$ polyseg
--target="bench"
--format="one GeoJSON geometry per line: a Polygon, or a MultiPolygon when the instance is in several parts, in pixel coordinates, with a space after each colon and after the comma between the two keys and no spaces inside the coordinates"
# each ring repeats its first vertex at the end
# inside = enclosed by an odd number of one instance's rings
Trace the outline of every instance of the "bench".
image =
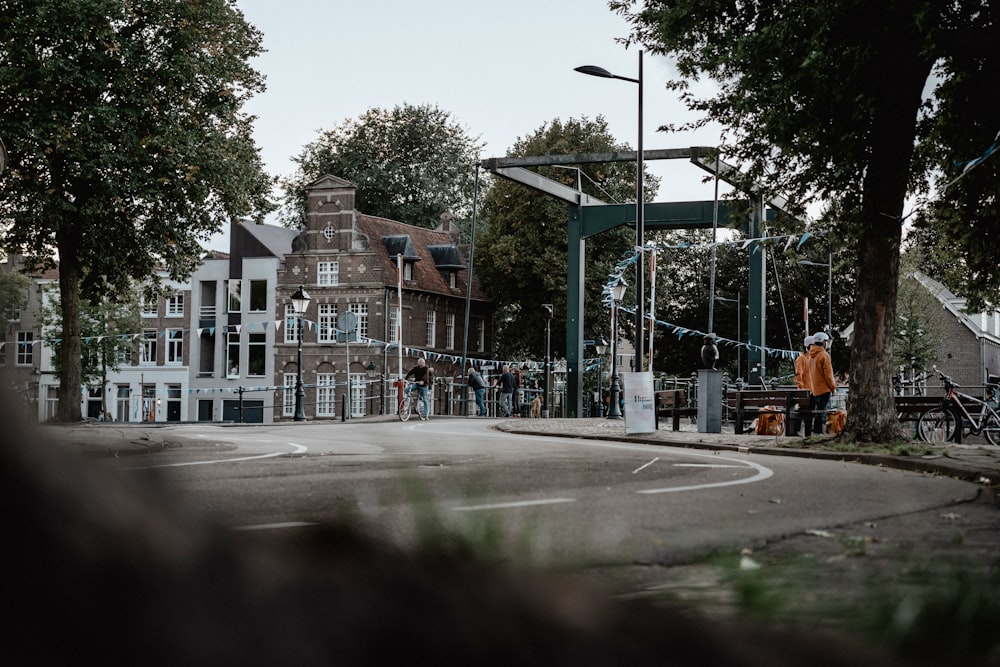
{"type": "Polygon", "coordinates": [[[795,404],[805,405],[809,399],[809,391],[799,389],[768,389],[766,390],[752,390],[732,391],[726,392],[726,404],[728,409],[735,411],[734,428],[736,434],[744,434],[744,422],[755,420],[760,413],[792,415],[793,411],[797,413],[808,412],[802,409],[795,410],[795,404]],[[771,408],[766,411],[762,408],[771,408]]]}
{"type": "Polygon", "coordinates": [[[680,431],[680,416],[696,416],[697,408],[688,405],[685,391],[681,389],[675,389],[655,392],[655,428],[658,429],[661,416],[672,418],[672,431],[680,431]]]}

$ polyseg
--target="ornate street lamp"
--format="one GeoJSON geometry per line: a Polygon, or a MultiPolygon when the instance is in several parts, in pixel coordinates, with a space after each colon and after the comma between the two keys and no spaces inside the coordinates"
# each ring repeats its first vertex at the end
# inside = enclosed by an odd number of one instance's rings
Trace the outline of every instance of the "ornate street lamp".
{"type": "Polygon", "coordinates": [[[618,337],[618,323],[617,314],[619,303],[624,295],[626,284],[624,280],[620,280],[611,287],[612,307],[612,329],[611,334],[612,374],[611,378],[608,419],[618,419],[622,417],[619,405],[620,389],[617,367],[618,347],[617,343],[618,337]]]}
{"type": "Polygon", "coordinates": [[[304,408],[304,389],[302,379],[302,349],[303,327],[303,318],[311,300],[303,285],[300,285],[297,291],[291,295],[292,305],[298,320],[297,341],[297,372],[295,396],[295,410],[294,421],[305,421],[304,408]]]}
{"type": "Polygon", "coordinates": [[[366,376],[372,384],[379,376],[378,369],[374,362],[370,361],[366,368],[366,376]]]}
{"type": "Polygon", "coordinates": [[[603,372],[602,368],[603,360],[603,356],[606,352],[608,347],[607,341],[603,339],[599,339],[594,345],[598,358],[598,416],[601,416],[603,409],[603,372]]]}

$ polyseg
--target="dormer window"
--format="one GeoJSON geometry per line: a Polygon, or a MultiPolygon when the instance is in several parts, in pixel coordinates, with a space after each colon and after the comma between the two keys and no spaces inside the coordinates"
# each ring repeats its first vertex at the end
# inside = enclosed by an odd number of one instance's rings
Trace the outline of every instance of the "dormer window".
{"type": "Polygon", "coordinates": [[[413,274],[414,263],[411,261],[403,261],[403,281],[414,281],[413,274]]]}

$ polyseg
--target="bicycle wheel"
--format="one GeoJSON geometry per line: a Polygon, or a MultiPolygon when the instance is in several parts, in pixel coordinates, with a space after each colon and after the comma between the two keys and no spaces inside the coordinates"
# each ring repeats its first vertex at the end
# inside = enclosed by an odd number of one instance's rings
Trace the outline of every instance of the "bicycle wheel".
{"type": "Polygon", "coordinates": [[[983,427],[983,433],[988,441],[995,446],[1000,446],[1000,417],[995,412],[991,412],[985,419],[983,427]]]}
{"type": "Polygon", "coordinates": [[[924,411],[918,419],[917,430],[920,439],[931,444],[939,444],[954,439],[958,422],[952,410],[942,407],[935,407],[924,411]]]}
{"type": "Polygon", "coordinates": [[[402,399],[399,404],[398,413],[400,420],[404,422],[408,421],[412,412],[411,402],[412,403],[411,397],[407,396],[402,399]]]}

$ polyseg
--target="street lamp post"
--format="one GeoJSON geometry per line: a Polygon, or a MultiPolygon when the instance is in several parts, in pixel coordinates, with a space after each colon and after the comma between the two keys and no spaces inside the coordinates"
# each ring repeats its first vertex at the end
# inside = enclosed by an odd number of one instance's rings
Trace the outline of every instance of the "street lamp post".
{"type": "Polygon", "coordinates": [[[742,318],[741,295],[738,291],[736,299],[719,296],[713,297],[717,301],[735,303],[737,304],[737,352],[738,356],[737,367],[737,378],[742,377],[742,358],[741,351],[742,343],[741,322],[742,318]]]}
{"type": "Polygon", "coordinates": [[[828,256],[828,263],[815,262],[807,260],[800,260],[798,264],[807,266],[824,267],[828,269],[828,295],[827,304],[828,308],[827,329],[827,334],[833,335],[832,324],[832,251],[828,256]]]}
{"type": "Polygon", "coordinates": [[[645,354],[644,333],[645,329],[644,276],[644,261],[642,255],[642,249],[644,245],[644,207],[643,174],[644,159],[643,152],[643,50],[638,50],[638,77],[634,78],[616,75],[601,67],[590,65],[577,67],[574,71],[593,76],[623,80],[637,84],[638,88],[638,117],[636,171],[636,208],[635,241],[636,248],[640,255],[636,264],[636,330],[635,341],[636,361],[635,370],[642,373],[645,368],[645,354]]]}
{"type": "Polygon", "coordinates": [[[366,368],[366,375],[369,381],[371,385],[378,376],[378,369],[374,362],[370,361],[366,368]]]}
{"type": "Polygon", "coordinates": [[[602,416],[603,406],[603,355],[606,353],[608,345],[604,339],[600,339],[595,342],[595,350],[598,356],[598,406],[598,416],[602,416]]]}
{"type": "Polygon", "coordinates": [[[302,379],[302,352],[303,318],[311,299],[301,284],[298,289],[291,297],[293,308],[297,316],[298,323],[297,334],[297,372],[295,396],[295,410],[294,421],[305,421],[304,408],[304,389],[302,379]]]}
{"type": "Polygon", "coordinates": [[[624,281],[620,280],[611,287],[612,307],[612,327],[611,336],[612,372],[609,394],[609,409],[607,419],[618,419],[622,417],[619,405],[620,395],[620,388],[617,367],[618,347],[617,343],[618,337],[618,322],[617,317],[618,305],[624,294],[626,285],[624,281]]]}

